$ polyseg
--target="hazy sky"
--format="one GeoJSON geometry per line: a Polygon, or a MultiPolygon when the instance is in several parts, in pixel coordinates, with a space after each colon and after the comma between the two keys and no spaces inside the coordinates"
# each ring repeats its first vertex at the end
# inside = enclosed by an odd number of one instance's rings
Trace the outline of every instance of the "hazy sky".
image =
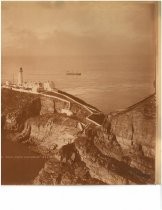
{"type": "Polygon", "coordinates": [[[2,59],[2,73],[9,72],[10,64],[14,63],[12,68],[15,69],[19,61],[11,62],[15,59],[22,57],[47,56],[51,57],[51,63],[52,61],[52,56],[98,56],[106,59],[113,60],[121,57],[129,59],[132,64],[138,66],[139,64],[144,66],[143,70],[144,72],[148,71],[148,66],[153,71],[154,63],[154,4],[149,2],[144,3],[138,2],[68,2],[2,2],[2,55],[6,57],[2,59]],[[137,63],[139,59],[141,63],[137,63]]]}

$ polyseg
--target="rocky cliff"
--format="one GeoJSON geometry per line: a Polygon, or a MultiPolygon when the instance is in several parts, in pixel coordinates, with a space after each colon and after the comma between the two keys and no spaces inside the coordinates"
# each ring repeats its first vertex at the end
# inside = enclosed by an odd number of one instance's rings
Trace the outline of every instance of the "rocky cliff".
{"type": "Polygon", "coordinates": [[[79,131],[79,129],[77,126],[77,121],[75,120],[60,114],[56,113],[57,114],[49,115],[44,115],[33,118],[28,119],[26,122],[28,124],[30,131],[30,136],[29,141],[30,141],[34,142],[37,146],[42,147],[48,150],[59,149],[63,146],[68,144],[73,143],[76,138],[79,131]]]}
{"type": "Polygon", "coordinates": [[[93,143],[92,139],[84,138],[78,138],[75,142],[76,147],[78,151],[83,162],[85,162],[86,166],[87,166],[92,177],[96,178],[108,184],[133,184],[131,183],[141,184],[148,183],[150,178],[150,176],[141,172],[141,171],[133,167],[130,167],[128,163],[123,160],[120,161],[115,158],[111,157],[111,155],[104,155],[93,143]]]}
{"type": "Polygon", "coordinates": [[[125,154],[130,160],[130,165],[139,169],[145,173],[154,173],[155,148],[156,128],[156,116],[155,95],[151,95],[151,96],[140,102],[130,107],[126,110],[122,112],[117,114],[112,118],[111,123],[111,128],[118,142],[121,146],[125,154]]]}
{"type": "Polygon", "coordinates": [[[112,119],[111,125],[112,131],[116,136],[118,141],[124,150],[125,149],[130,149],[132,145],[136,145],[141,146],[141,150],[143,151],[144,155],[151,158],[155,156],[155,147],[156,117],[155,96],[156,95],[153,95],[136,104],[124,111],[115,115],[112,119]]]}
{"type": "Polygon", "coordinates": [[[6,127],[4,128],[6,129],[14,131],[21,131],[23,128],[25,122],[28,118],[33,117],[39,115],[41,108],[40,99],[37,95],[15,91],[8,89],[4,89],[6,88],[2,89],[2,122],[3,120],[2,126],[6,127]]]}
{"type": "Polygon", "coordinates": [[[2,92],[2,111],[3,129],[15,131],[15,139],[20,142],[24,143],[33,150],[41,154],[46,156],[47,161],[42,169],[32,183],[37,184],[48,184],[52,185],[57,184],[67,185],[76,184],[145,184],[154,183],[155,167],[154,168],[155,154],[156,113],[155,98],[155,94],[121,112],[110,113],[105,119],[102,126],[97,126],[93,124],[88,124],[83,130],[78,126],[79,122],[86,122],[85,118],[89,114],[84,109],[80,109],[80,105],[73,103],[70,108],[74,111],[74,116],[68,116],[60,113],[61,108],[66,108],[69,104],[58,99],[54,100],[50,98],[34,94],[24,93],[4,89],[2,92]]]}

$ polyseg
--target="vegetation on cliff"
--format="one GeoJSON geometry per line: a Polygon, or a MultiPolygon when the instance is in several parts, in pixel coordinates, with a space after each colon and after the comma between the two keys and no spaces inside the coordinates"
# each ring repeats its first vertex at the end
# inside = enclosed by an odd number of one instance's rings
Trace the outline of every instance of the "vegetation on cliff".
{"type": "Polygon", "coordinates": [[[9,113],[16,112],[14,111],[22,109],[24,108],[33,101],[33,100],[38,98],[38,96],[34,94],[27,93],[11,90],[6,88],[2,88],[1,94],[2,100],[1,109],[2,107],[2,113],[5,115],[9,113]]]}

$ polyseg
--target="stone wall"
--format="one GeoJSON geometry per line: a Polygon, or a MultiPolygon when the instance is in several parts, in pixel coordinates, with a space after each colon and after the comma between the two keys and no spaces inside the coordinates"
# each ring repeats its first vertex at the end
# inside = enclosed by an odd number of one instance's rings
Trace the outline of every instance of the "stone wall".
{"type": "Polygon", "coordinates": [[[61,113],[61,110],[64,109],[68,109],[69,107],[69,102],[63,101],[63,100],[46,96],[40,96],[41,106],[41,111],[40,113],[41,115],[46,114],[51,114],[56,112],[61,113]]]}

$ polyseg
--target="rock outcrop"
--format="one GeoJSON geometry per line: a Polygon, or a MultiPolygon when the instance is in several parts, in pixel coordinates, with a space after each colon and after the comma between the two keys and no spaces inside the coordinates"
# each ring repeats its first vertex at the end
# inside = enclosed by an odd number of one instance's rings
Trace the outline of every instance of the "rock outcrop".
{"type": "Polygon", "coordinates": [[[130,165],[137,168],[145,173],[153,174],[155,169],[154,163],[155,157],[156,130],[156,110],[155,95],[152,95],[144,100],[130,107],[126,110],[116,115],[112,118],[111,125],[111,130],[115,135],[118,142],[121,146],[125,154],[130,157],[131,160],[130,165]]]}
{"type": "Polygon", "coordinates": [[[49,114],[56,113],[56,112],[60,113],[62,109],[65,109],[69,107],[69,103],[65,101],[60,100],[56,98],[51,98],[44,96],[40,96],[41,108],[40,113],[41,115],[45,114],[49,114]]]}
{"type": "Polygon", "coordinates": [[[122,148],[128,150],[126,149],[131,149],[132,145],[137,145],[133,148],[139,151],[139,147],[143,151],[144,155],[148,157],[153,158],[155,157],[155,146],[156,124],[156,114],[155,99],[155,95],[151,96],[120,113],[119,113],[112,118],[111,124],[111,128],[122,148]]]}
{"type": "Polygon", "coordinates": [[[52,115],[44,115],[33,118],[28,119],[27,122],[29,126],[30,124],[30,136],[29,141],[34,143],[38,146],[45,148],[49,150],[59,149],[63,146],[73,142],[76,138],[79,131],[80,131],[77,126],[78,122],[77,121],[63,115],[56,113],[52,115]]]}
{"type": "Polygon", "coordinates": [[[5,119],[5,121],[3,121],[3,127],[6,129],[14,131],[21,131],[23,128],[25,122],[28,118],[33,117],[39,115],[41,107],[40,100],[40,98],[36,95],[27,93],[23,93],[7,89],[2,89],[2,109],[3,119],[5,119]]]}
{"type": "Polygon", "coordinates": [[[33,183],[36,185],[42,184],[47,185],[75,185],[88,184],[93,185],[100,184],[104,184],[103,182],[97,179],[91,177],[87,167],[85,163],[81,161],[81,159],[76,149],[74,143],[63,146],[59,152],[59,158],[54,155],[51,159],[46,162],[44,168],[39,172],[38,176],[34,179],[33,183]]]}
{"type": "Polygon", "coordinates": [[[124,160],[120,161],[116,159],[106,155],[103,155],[95,146],[92,141],[87,138],[78,138],[75,142],[76,147],[79,153],[82,160],[86,165],[89,169],[89,173],[90,173],[92,177],[96,178],[108,184],[130,184],[134,183],[139,184],[143,184],[150,183],[150,176],[146,174],[143,173],[137,169],[129,166],[124,160]]]}
{"type": "MultiPolygon", "coordinates": [[[[98,126],[87,122],[86,118],[90,112],[82,107],[77,103],[71,102],[70,107],[68,102],[42,96],[35,94],[25,93],[4,89],[2,92],[2,125],[4,129],[15,131],[15,140],[25,143],[33,150],[41,154],[46,156],[47,160],[44,166],[34,180],[34,184],[66,185],[87,184],[149,184],[154,183],[155,171],[155,153],[156,115],[155,94],[121,112],[111,113],[105,119],[102,126],[98,126]],[[70,116],[60,113],[63,108],[70,109],[74,115],[70,116]],[[87,126],[78,126],[79,122],[87,124],[87,126]]],[[[103,119],[105,114],[101,113],[103,119]]]]}

